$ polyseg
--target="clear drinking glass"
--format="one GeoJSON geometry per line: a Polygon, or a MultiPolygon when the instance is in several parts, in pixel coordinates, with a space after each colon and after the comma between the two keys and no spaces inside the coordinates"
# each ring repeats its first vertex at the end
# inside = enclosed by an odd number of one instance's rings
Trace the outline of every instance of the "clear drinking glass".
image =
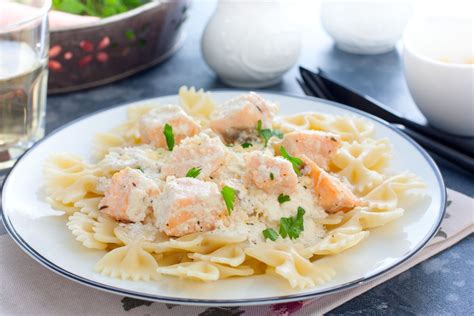
{"type": "Polygon", "coordinates": [[[11,167],[17,158],[36,142],[44,136],[44,120],[46,107],[47,81],[48,72],[47,67],[49,44],[48,21],[48,12],[51,6],[51,0],[0,0],[0,170],[11,167]]]}

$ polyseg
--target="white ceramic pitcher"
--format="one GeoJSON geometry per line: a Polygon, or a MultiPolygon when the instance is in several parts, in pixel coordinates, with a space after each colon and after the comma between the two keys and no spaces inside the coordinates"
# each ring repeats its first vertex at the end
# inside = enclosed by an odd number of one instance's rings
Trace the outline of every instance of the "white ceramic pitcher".
{"type": "Polygon", "coordinates": [[[273,85],[280,81],[283,74],[295,64],[299,56],[301,40],[299,27],[291,18],[286,10],[285,4],[280,1],[270,0],[265,1],[239,0],[220,0],[217,9],[209,21],[202,38],[202,52],[207,63],[220,77],[226,83],[233,86],[248,88],[258,88],[273,85]]]}

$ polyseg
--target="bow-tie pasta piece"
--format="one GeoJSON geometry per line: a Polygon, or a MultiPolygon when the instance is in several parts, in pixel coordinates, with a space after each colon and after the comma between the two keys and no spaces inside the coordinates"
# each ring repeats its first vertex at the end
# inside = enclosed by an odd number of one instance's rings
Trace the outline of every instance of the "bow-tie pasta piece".
{"type": "Polygon", "coordinates": [[[364,193],[383,181],[383,171],[392,157],[390,143],[385,139],[375,141],[368,139],[360,143],[356,142],[348,143],[344,143],[337,153],[333,158],[331,162],[333,171],[337,172],[341,176],[345,177],[352,185],[357,193],[364,193]]]}
{"type": "Polygon", "coordinates": [[[360,231],[356,233],[329,232],[327,236],[320,241],[314,246],[310,248],[314,255],[332,255],[340,253],[356,245],[369,236],[369,231],[360,231]]]}
{"type": "Polygon", "coordinates": [[[239,245],[229,245],[218,249],[211,253],[206,255],[205,254],[193,253],[188,256],[195,260],[209,261],[214,263],[218,263],[233,266],[231,267],[236,267],[240,265],[244,262],[246,257],[244,252],[239,245]]]}
{"type": "Polygon", "coordinates": [[[74,206],[78,208],[80,212],[85,214],[92,218],[96,219],[100,216],[99,208],[98,206],[102,198],[102,196],[100,197],[86,198],[81,200],[74,203],[74,206]]]}
{"type": "Polygon", "coordinates": [[[220,275],[219,269],[216,266],[209,262],[203,261],[196,262],[186,262],[164,267],[159,267],[157,270],[158,273],[168,275],[179,276],[177,277],[196,279],[204,281],[215,281],[219,279],[220,275]]]}
{"type": "Polygon", "coordinates": [[[95,233],[96,233],[94,229],[98,222],[95,218],[91,218],[86,214],[80,212],[76,212],[70,216],[66,226],[71,230],[77,241],[81,242],[84,246],[88,248],[99,249],[107,249],[107,243],[99,241],[95,237],[95,233]]]}
{"type": "Polygon", "coordinates": [[[98,241],[110,244],[121,245],[124,243],[115,235],[115,230],[119,224],[117,222],[109,217],[104,215],[100,215],[97,220],[93,228],[94,232],[94,238],[98,241]]]}
{"type": "Polygon", "coordinates": [[[286,251],[280,250],[276,247],[272,247],[270,242],[269,243],[259,245],[250,247],[245,250],[246,254],[266,264],[269,268],[269,272],[273,272],[287,280],[292,288],[298,288],[302,289],[316,286],[325,282],[331,278],[326,271],[323,271],[314,265],[308,260],[292,249],[286,251]]]}
{"type": "Polygon", "coordinates": [[[205,92],[203,89],[197,90],[193,87],[182,86],[179,90],[179,95],[180,103],[183,107],[189,114],[198,118],[203,123],[207,123],[209,119],[211,114],[216,108],[216,104],[209,92],[205,92]]]}
{"type": "Polygon", "coordinates": [[[273,127],[285,133],[296,131],[312,130],[329,131],[330,125],[334,118],[332,116],[320,113],[306,112],[307,113],[302,113],[280,117],[278,117],[274,120],[273,127]]]}
{"type": "Polygon", "coordinates": [[[360,142],[368,138],[372,138],[374,131],[374,127],[373,123],[365,119],[354,117],[336,116],[330,124],[327,129],[327,131],[333,132],[339,135],[343,141],[350,142],[356,141],[360,142]]]}
{"type": "Polygon", "coordinates": [[[138,121],[141,116],[149,112],[153,109],[159,107],[159,104],[150,103],[145,105],[135,106],[131,106],[127,111],[127,121],[114,128],[109,131],[97,134],[93,143],[93,157],[97,161],[105,157],[108,152],[113,148],[135,146],[143,143],[140,136],[138,125],[138,121]]]}
{"type": "Polygon", "coordinates": [[[196,253],[207,254],[226,245],[243,242],[248,238],[243,234],[213,233],[194,233],[188,235],[157,244],[154,251],[158,253],[180,251],[184,251],[196,253]]]}
{"type": "Polygon", "coordinates": [[[92,147],[93,157],[96,161],[103,159],[109,152],[113,148],[118,148],[123,147],[129,145],[126,140],[124,136],[116,133],[110,132],[105,132],[101,133],[98,133],[95,137],[92,147]]]}
{"type": "Polygon", "coordinates": [[[75,203],[70,203],[64,204],[61,202],[55,200],[50,197],[46,197],[46,201],[53,209],[64,212],[67,215],[71,215],[76,212],[80,210],[80,208],[76,206],[75,207],[75,203]]]}
{"type": "Polygon", "coordinates": [[[193,252],[201,252],[205,249],[202,245],[203,240],[202,234],[198,233],[188,235],[175,239],[170,239],[169,241],[165,241],[161,243],[158,243],[154,249],[154,252],[159,253],[163,253],[180,251],[193,252]]]}
{"type": "Polygon", "coordinates": [[[86,163],[80,158],[71,155],[63,154],[59,154],[51,157],[45,164],[44,171],[46,182],[46,194],[52,199],[65,205],[76,202],[84,198],[89,194],[101,194],[101,192],[96,189],[98,179],[92,166],[86,163]]]}
{"type": "Polygon", "coordinates": [[[234,267],[228,267],[230,266],[214,263],[213,264],[219,271],[219,279],[223,279],[236,276],[249,276],[254,274],[254,270],[250,267],[249,266],[241,265],[234,267]]]}
{"type": "Polygon", "coordinates": [[[427,185],[418,179],[417,175],[406,172],[401,174],[395,175],[385,180],[362,198],[368,202],[369,208],[373,210],[391,210],[397,208],[402,198],[410,197],[412,190],[424,189],[427,185]]]}
{"type": "Polygon", "coordinates": [[[188,257],[188,253],[186,252],[168,252],[166,253],[154,253],[152,254],[157,262],[159,267],[164,267],[186,262],[192,262],[193,260],[192,259],[188,257]]]}
{"type": "Polygon", "coordinates": [[[154,280],[158,279],[159,275],[156,270],[158,265],[155,259],[151,254],[144,250],[139,242],[135,242],[115,249],[107,253],[96,265],[95,270],[101,274],[123,279],[130,279],[135,281],[140,280],[148,281],[152,279],[154,280]]]}

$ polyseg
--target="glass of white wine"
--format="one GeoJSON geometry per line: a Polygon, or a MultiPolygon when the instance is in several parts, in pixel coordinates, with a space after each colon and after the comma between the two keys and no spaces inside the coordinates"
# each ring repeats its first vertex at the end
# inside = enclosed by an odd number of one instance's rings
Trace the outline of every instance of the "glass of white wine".
{"type": "Polygon", "coordinates": [[[47,67],[49,44],[48,21],[48,12],[51,6],[51,0],[0,0],[0,170],[11,167],[19,156],[20,156],[37,141],[44,136],[44,120],[46,107],[47,81],[48,72],[47,67]]]}

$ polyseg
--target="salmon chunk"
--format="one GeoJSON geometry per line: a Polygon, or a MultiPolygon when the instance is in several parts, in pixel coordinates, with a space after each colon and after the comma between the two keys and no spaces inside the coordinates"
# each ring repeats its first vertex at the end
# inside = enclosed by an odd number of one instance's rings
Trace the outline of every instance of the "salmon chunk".
{"type": "Polygon", "coordinates": [[[178,144],[184,138],[197,134],[200,130],[200,126],[192,117],[185,113],[183,109],[176,105],[167,105],[153,110],[143,115],[139,121],[139,130],[142,141],[153,145],[157,147],[166,147],[166,139],[163,133],[165,125],[168,124],[172,126],[175,143],[178,144]]]}
{"type": "Polygon", "coordinates": [[[258,152],[252,152],[247,156],[246,163],[246,181],[252,184],[268,193],[273,193],[278,194],[283,193],[288,194],[292,193],[296,190],[297,182],[298,182],[296,174],[291,163],[286,159],[279,157],[271,157],[258,152]]]}
{"type": "Polygon", "coordinates": [[[316,131],[311,131],[307,130],[305,131],[297,131],[285,134],[281,144],[287,151],[291,155],[298,157],[305,155],[323,169],[327,170],[329,162],[341,146],[341,144],[339,136],[331,133],[316,131]]]}
{"type": "Polygon", "coordinates": [[[217,169],[223,165],[226,154],[226,147],[218,137],[211,137],[206,134],[202,133],[195,136],[183,140],[180,145],[175,148],[171,153],[166,162],[161,168],[161,172],[164,177],[173,175],[177,177],[184,177],[191,168],[200,168],[201,171],[198,177],[199,179],[207,178],[213,174],[217,169]]]}
{"type": "Polygon", "coordinates": [[[197,232],[204,232],[213,230],[221,223],[226,216],[226,210],[222,198],[216,183],[208,182],[193,178],[176,178],[168,181],[165,185],[162,193],[154,204],[154,212],[156,220],[156,226],[168,236],[182,236],[197,232]]]}
{"type": "Polygon", "coordinates": [[[228,101],[221,105],[221,107],[214,112],[211,118],[210,126],[214,131],[222,136],[225,140],[230,142],[235,140],[242,132],[250,131],[255,131],[259,120],[262,120],[262,128],[266,128],[270,127],[274,116],[278,110],[277,105],[266,101],[261,96],[251,91],[250,93],[228,101]]]}
{"type": "Polygon", "coordinates": [[[99,211],[117,220],[129,222],[140,222],[144,220],[147,214],[151,213],[152,200],[158,196],[160,192],[159,188],[154,181],[148,178],[140,171],[136,169],[132,169],[127,167],[113,175],[110,186],[106,189],[104,197],[99,204],[99,211]]]}
{"type": "Polygon", "coordinates": [[[314,184],[314,191],[317,197],[319,205],[328,213],[336,213],[340,211],[348,211],[352,209],[356,206],[361,205],[361,201],[354,195],[350,188],[333,175],[331,175],[321,168],[307,157],[303,156],[302,158],[306,165],[310,170],[310,176],[312,177],[314,184]]]}

